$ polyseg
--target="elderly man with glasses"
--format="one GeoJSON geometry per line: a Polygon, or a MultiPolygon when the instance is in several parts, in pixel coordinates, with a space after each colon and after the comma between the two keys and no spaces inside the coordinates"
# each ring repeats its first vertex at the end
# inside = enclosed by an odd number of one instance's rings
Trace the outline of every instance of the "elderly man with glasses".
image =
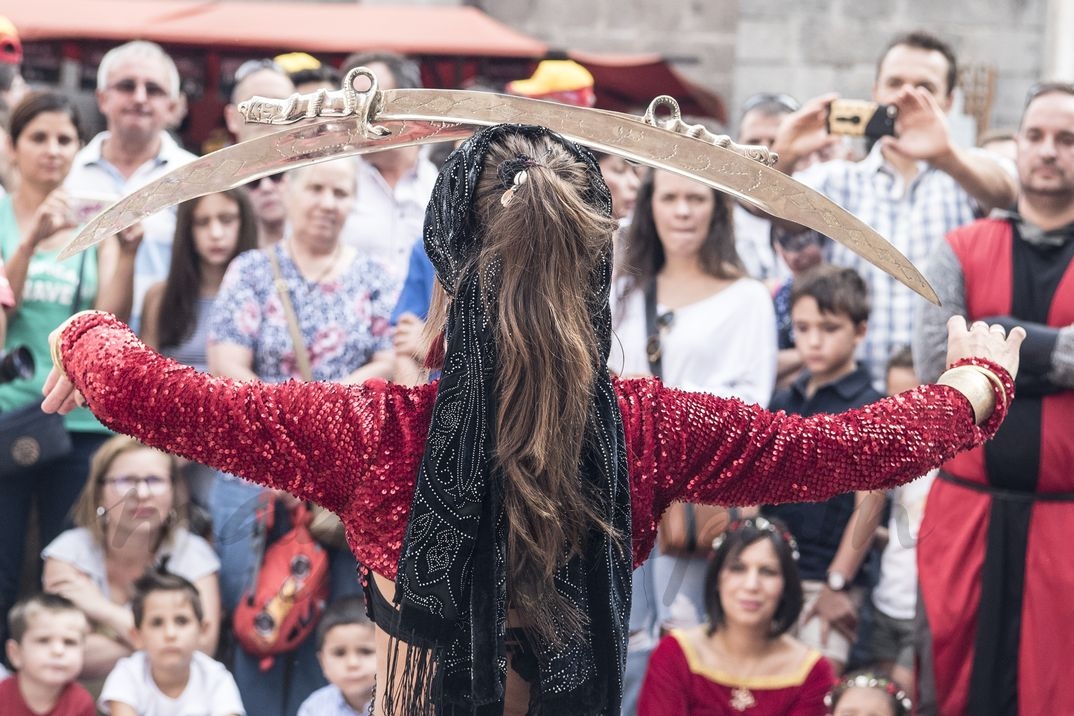
{"type": "MultiPolygon", "coordinates": [[[[176,65],[160,46],[147,41],[133,41],[112,49],[103,57],[98,69],[97,94],[98,106],[106,121],[106,129],[91,140],[76,156],[64,186],[73,197],[98,198],[119,198],[194,158],[168,134],[180,105],[180,79],[176,65]]],[[[139,248],[135,265],[132,325],[138,326],[144,293],[150,285],[165,278],[169,267],[176,215],[173,209],[150,216],[143,222],[144,238],[139,248]]]]}

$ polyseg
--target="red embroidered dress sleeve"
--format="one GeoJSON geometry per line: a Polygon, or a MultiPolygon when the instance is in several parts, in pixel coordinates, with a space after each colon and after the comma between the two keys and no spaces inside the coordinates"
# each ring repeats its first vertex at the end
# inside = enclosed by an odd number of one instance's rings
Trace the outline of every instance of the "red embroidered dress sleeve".
{"type": "MultiPolygon", "coordinates": [[[[839,415],[802,416],[771,412],[736,400],[666,388],[656,379],[616,381],[627,438],[632,486],[634,556],[637,564],[651,551],[659,517],[674,500],[728,505],[820,501],[849,491],[885,489],[913,480],[960,451],[974,447],[994,435],[1006,413],[1006,399],[997,400],[997,408],[987,423],[977,427],[970,402],[954,388],[930,384],[839,415]]],[[[1013,384],[1005,370],[989,363],[989,367],[1001,375],[1008,395],[1013,395],[1013,384]]]]}
{"type": "MultiPolygon", "coordinates": [[[[60,345],[66,371],[104,425],[149,444],[315,502],[341,514],[354,555],[369,568],[393,579],[435,396],[435,387],[407,388],[376,380],[364,384],[239,382],[205,375],[161,356],[145,347],[123,323],[105,313],[77,317],[64,331],[60,345]]],[[[976,446],[995,433],[1007,410],[1003,399],[986,425],[975,426],[970,402],[953,388],[931,384],[841,415],[804,417],[770,412],[740,401],[667,388],[655,379],[615,381],[625,428],[632,495],[634,561],[639,565],[651,551],[660,515],[673,500],[739,505],[824,499],[846,491],[882,489],[912,480],[961,450],[976,446]]],[[[1002,369],[989,365],[1000,373],[1010,396],[1014,385],[1002,369]]]]}
{"type": "Polygon", "coordinates": [[[63,333],[61,347],[65,370],[102,422],[115,431],[136,436],[145,443],[317,503],[340,514],[347,529],[349,543],[361,562],[386,576],[393,577],[435,395],[432,386],[414,389],[374,380],[361,385],[241,382],[209,376],[165,358],[145,347],[125,325],[107,314],[88,314],[75,320],[63,333]]]}

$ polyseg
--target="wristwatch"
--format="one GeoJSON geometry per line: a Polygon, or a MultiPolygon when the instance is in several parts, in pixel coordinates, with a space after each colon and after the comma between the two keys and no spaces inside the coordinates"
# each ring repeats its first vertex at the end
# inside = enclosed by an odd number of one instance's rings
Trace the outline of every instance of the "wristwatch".
{"type": "Polygon", "coordinates": [[[836,571],[829,571],[826,579],[826,583],[829,589],[836,592],[846,591],[849,587],[848,579],[842,574],[836,571]]]}

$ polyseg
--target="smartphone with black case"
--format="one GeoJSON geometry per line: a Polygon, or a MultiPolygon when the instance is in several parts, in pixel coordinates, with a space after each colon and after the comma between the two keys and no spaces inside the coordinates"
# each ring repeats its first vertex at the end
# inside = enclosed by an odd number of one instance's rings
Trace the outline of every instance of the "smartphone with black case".
{"type": "Polygon", "coordinates": [[[894,136],[897,108],[893,105],[885,105],[865,100],[838,99],[831,102],[827,124],[829,133],[850,136],[861,136],[874,140],[884,136],[894,136]]]}

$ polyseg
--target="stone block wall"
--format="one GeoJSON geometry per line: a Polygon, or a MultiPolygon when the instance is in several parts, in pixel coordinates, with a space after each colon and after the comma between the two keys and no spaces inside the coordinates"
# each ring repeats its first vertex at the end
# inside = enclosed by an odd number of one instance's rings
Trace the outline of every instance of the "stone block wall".
{"type": "Polygon", "coordinates": [[[624,0],[477,0],[471,2],[500,20],[559,47],[605,52],[659,52],[676,60],[676,66],[689,77],[721,93],[733,109],[756,90],[784,91],[802,99],[834,89],[849,97],[868,97],[873,80],[876,60],[892,35],[920,27],[936,32],[953,44],[962,63],[991,63],[999,72],[990,124],[996,128],[1016,125],[1025,90],[1043,74],[1046,0],[976,0],[967,3],[924,0],[624,0]]]}

